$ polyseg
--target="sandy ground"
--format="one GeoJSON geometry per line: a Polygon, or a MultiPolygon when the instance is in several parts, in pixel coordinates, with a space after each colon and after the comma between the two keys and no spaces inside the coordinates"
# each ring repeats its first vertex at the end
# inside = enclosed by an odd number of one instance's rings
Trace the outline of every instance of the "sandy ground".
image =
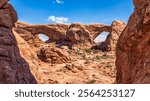
{"type": "Polygon", "coordinates": [[[40,62],[38,71],[42,77],[41,78],[40,83],[44,83],[61,84],[111,84],[115,82],[116,73],[115,64],[115,53],[113,52],[101,52],[100,50],[82,49],[76,49],[72,50],[68,49],[63,49],[61,50],[68,53],[70,58],[71,58],[71,61],[67,63],[57,64],[52,64],[45,62],[40,62]]]}

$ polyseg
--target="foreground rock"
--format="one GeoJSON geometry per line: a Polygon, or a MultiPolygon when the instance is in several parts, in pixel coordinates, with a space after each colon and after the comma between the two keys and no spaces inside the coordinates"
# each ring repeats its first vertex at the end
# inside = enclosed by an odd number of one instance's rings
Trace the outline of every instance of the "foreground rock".
{"type": "Polygon", "coordinates": [[[1,0],[0,3],[0,8],[4,6],[9,0],[1,0]]]}
{"type": "Polygon", "coordinates": [[[15,84],[22,83],[20,84],[29,83],[37,83],[35,79],[31,73],[29,67],[28,63],[20,56],[19,49],[16,42],[15,38],[12,32],[12,28],[14,24],[17,20],[17,17],[16,12],[13,8],[12,5],[8,4],[8,0],[1,0],[0,3],[0,83],[8,84],[15,84]]]}
{"type": "Polygon", "coordinates": [[[118,42],[117,49],[117,58],[116,62],[117,70],[117,83],[140,83],[150,83],[150,42],[150,1],[148,0],[133,0],[134,2],[135,8],[133,13],[129,20],[127,27],[126,27],[121,36],[118,42]]]}

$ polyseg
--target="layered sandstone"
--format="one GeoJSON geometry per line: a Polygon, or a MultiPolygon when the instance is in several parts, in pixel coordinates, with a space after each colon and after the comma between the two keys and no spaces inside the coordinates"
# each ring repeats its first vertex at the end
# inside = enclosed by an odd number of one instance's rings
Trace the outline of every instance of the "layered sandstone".
{"type": "Polygon", "coordinates": [[[133,0],[135,7],[134,11],[128,22],[127,26],[121,35],[121,36],[119,39],[117,47],[117,58],[116,62],[117,70],[117,83],[129,83],[127,84],[136,83],[150,83],[150,42],[150,1],[148,0],[133,0]]]}
{"type": "Polygon", "coordinates": [[[13,28],[14,24],[17,20],[17,16],[16,12],[12,6],[11,4],[7,3],[9,0],[0,0],[0,83],[10,84],[15,84],[22,83],[20,84],[29,83],[37,83],[34,77],[31,73],[29,67],[29,66],[25,59],[22,58],[19,52],[19,49],[16,42],[16,39],[12,31],[12,26],[13,28]]]}

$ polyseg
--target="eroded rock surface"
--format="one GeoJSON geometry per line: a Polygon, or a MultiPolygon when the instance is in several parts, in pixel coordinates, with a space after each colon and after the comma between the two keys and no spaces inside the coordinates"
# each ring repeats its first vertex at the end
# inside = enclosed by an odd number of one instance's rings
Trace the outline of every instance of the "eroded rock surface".
{"type": "Polygon", "coordinates": [[[123,32],[118,42],[117,49],[117,58],[116,62],[117,70],[117,83],[130,83],[128,84],[135,83],[150,83],[150,42],[150,1],[148,0],[133,0],[135,7],[134,11],[128,22],[127,26],[123,32]]]}
{"type": "Polygon", "coordinates": [[[28,63],[20,56],[19,49],[16,42],[15,36],[13,35],[12,28],[17,20],[17,16],[16,12],[13,8],[9,3],[6,3],[10,0],[0,0],[0,83],[11,84],[15,84],[22,83],[20,84],[29,83],[37,83],[36,80],[32,74],[31,74],[28,63]]]}

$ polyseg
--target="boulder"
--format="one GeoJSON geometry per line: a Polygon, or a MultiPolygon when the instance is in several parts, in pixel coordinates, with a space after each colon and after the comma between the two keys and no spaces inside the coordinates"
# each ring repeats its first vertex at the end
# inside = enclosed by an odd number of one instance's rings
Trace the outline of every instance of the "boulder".
{"type": "Polygon", "coordinates": [[[86,29],[85,28],[82,24],[76,23],[74,23],[70,25],[69,28],[66,33],[66,40],[72,41],[70,42],[77,44],[75,43],[85,44],[83,43],[88,43],[88,42],[92,43],[92,37],[90,36],[90,32],[86,29]]]}
{"type": "Polygon", "coordinates": [[[57,64],[66,63],[70,61],[71,60],[68,54],[64,52],[60,49],[55,47],[47,46],[45,46],[41,48],[37,53],[37,55],[41,61],[47,62],[53,64],[57,64]]]}

